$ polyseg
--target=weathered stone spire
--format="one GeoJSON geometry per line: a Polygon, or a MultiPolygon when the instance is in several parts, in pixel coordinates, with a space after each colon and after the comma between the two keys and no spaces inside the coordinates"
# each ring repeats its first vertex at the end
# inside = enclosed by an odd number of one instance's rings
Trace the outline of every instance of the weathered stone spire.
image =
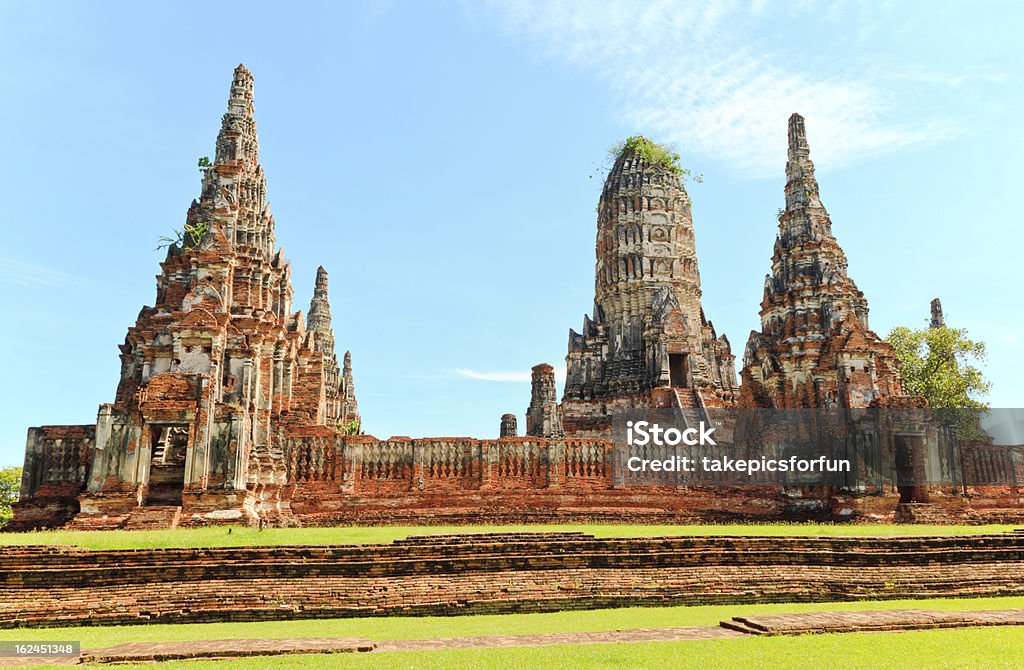
{"type": "Polygon", "coordinates": [[[785,208],[778,215],[779,234],[774,245],[770,273],[766,276],[761,311],[761,332],[751,332],[744,358],[742,403],[749,406],[788,407],[863,407],[901,393],[893,350],[869,329],[867,300],[847,273],[847,258],[832,233],[830,217],[820,198],[803,117],[793,113],[788,122],[788,159],[786,167],[785,208]]]}
{"type": "Polygon", "coordinates": [[[216,162],[249,161],[254,164],[258,163],[258,143],[254,113],[254,80],[252,75],[241,63],[234,71],[228,102],[228,108],[222,120],[222,126],[217,139],[217,147],[216,162]]]}
{"type": "Polygon", "coordinates": [[[570,434],[606,434],[610,430],[609,407],[651,407],[655,389],[673,387],[683,389],[678,402],[719,407],[733,402],[737,389],[733,358],[726,340],[718,337],[703,311],[690,198],[685,189],[675,154],[643,137],[628,138],[606,178],[598,206],[595,277],[595,304],[593,316],[585,316],[582,332],[570,330],[563,407],[565,431],[570,434]]]}
{"type": "MultiPolygon", "coordinates": [[[[780,218],[780,241],[784,247],[813,240],[832,239],[831,222],[819,194],[819,186],[815,176],[814,165],[809,156],[810,152],[803,117],[795,113],[789,118],[788,137],[788,158],[786,168],[786,206],[784,216],[780,218]]],[[[847,261],[837,246],[838,254],[834,260],[845,270],[847,261]]]]}
{"type": "Polygon", "coordinates": [[[361,419],[358,409],[358,404],[355,392],[351,353],[346,351],[343,358],[343,364],[342,375],[343,383],[342,387],[344,400],[343,415],[346,424],[354,421],[361,425],[361,419]]]}
{"type": "Polygon", "coordinates": [[[809,145],[807,141],[806,131],[803,117],[797,113],[793,113],[789,119],[788,134],[788,159],[791,164],[795,164],[801,159],[809,157],[809,145]]]}
{"type": "Polygon", "coordinates": [[[307,317],[307,330],[316,332],[316,349],[325,355],[333,356],[335,352],[334,347],[335,343],[331,320],[331,313],[328,294],[328,277],[326,269],[321,265],[317,270],[313,295],[307,317]]]}
{"type": "Polygon", "coordinates": [[[253,104],[254,97],[253,76],[242,64],[235,69],[229,94],[227,107],[217,139],[214,163],[204,170],[202,199],[189,212],[189,222],[201,221],[210,224],[212,230],[216,228],[237,251],[248,252],[268,260],[274,257],[274,222],[266,196],[267,189],[263,169],[259,162],[259,147],[253,104]]]}
{"type": "Polygon", "coordinates": [[[930,302],[931,313],[930,328],[940,328],[945,327],[944,316],[941,301],[939,298],[935,298],[930,302]]]}
{"type": "Polygon", "coordinates": [[[528,436],[548,438],[559,438],[564,436],[561,409],[558,403],[554,371],[551,365],[542,363],[532,367],[531,400],[526,416],[526,432],[528,436]]]}

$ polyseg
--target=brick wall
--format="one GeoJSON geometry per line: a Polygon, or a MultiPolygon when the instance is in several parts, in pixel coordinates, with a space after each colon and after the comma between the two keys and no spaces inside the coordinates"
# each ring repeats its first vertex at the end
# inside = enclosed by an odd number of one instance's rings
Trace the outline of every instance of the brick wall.
{"type": "Polygon", "coordinates": [[[56,527],[64,524],[78,512],[79,504],[77,497],[84,487],[95,444],[95,425],[63,425],[29,428],[20,496],[21,502],[15,504],[15,520],[7,526],[7,530],[56,527]]]}

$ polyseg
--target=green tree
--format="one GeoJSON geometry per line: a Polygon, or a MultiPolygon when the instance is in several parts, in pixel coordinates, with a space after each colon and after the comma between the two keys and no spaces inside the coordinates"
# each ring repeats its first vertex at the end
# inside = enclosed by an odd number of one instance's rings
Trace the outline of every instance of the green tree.
{"type": "Polygon", "coordinates": [[[12,504],[18,500],[21,484],[22,472],[22,468],[18,466],[10,466],[0,469],[0,528],[7,524],[13,517],[12,508],[12,504]]]}
{"type": "Polygon", "coordinates": [[[988,409],[988,404],[983,399],[990,390],[991,384],[985,380],[983,373],[973,364],[983,362],[986,358],[986,348],[984,342],[975,342],[969,338],[966,330],[943,327],[936,327],[914,330],[904,327],[898,327],[889,332],[888,341],[894,348],[900,363],[906,393],[925,397],[931,407],[939,409],[988,409]]]}

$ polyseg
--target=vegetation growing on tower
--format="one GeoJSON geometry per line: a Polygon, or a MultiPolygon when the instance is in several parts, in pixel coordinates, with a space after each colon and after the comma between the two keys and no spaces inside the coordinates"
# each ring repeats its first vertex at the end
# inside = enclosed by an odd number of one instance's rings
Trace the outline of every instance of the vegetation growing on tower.
{"type": "Polygon", "coordinates": [[[210,221],[203,220],[192,223],[185,223],[182,229],[173,229],[173,236],[161,236],[156,251],[170,247],[174,247],[178,249],[191,250],[197,248],[207,236],[211,229],[210,221]]]}
{"type": "Polygon", "coordinates": [[[682,167],[679,153],[670,145],[656,143],[649,139],[640,135],[634,135],[614,145],[609,151],[609,156],[612,161],[617,160],[623,153],[630,152],[637,156],[644,162],[651,166],[667,169],[681,178],[694,176],[690,170],[682,167]]]}

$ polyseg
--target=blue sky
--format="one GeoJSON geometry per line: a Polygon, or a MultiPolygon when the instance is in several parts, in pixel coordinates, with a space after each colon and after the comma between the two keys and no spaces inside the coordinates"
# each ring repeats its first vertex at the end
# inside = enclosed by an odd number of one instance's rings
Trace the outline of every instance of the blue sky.
{"type": "Polygon", "coordinates": [[[28,425],[92,422],[98,405],[112,400],[118,377],[118,346],[142,306],[154,300],[158,238],[180,224],[199,187],[198,157],[211,154],[234,66],[243,61],[255,75],[257,120],[278,238],[292,264],[297,307],[307,308],[318,263],[329,268],[337,341],[352,353],[365,429],[377,435],[496,435],[502,412],[523,414],[529,399],[528,368],[541,361],[563,365],[569,327],[579,328],[593,301],[595,212],[607,147],[635,132],[676,144],[686,165],[705,177],[691,188],[706,313],[740,357],[748,334],[755,326],[782,197],[786,119],[793,110],[804,114],[823,195],[855,280],[871,302],[871,326],[883,336],[895,325],[923,326],[931,297],[942,297],[949,323],[988,343],[992,406],[1024,407],[1022,216],[1018,199],[1024,145],[1022,3],[664,2],[492,2],[288,3],[65,4],[6,1],[0,7],[0,328],[0,463],[20,463],[28,425]]]}

